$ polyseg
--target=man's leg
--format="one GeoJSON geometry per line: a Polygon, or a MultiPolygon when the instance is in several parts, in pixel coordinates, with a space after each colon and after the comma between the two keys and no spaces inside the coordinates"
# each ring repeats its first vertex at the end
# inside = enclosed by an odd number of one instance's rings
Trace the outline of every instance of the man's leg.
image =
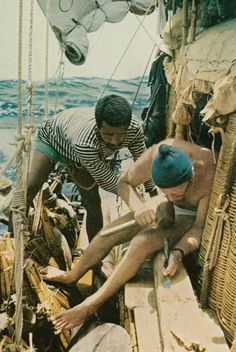
{"type": "Polygon", "coordinates": [[[87,213],[86,220],[86,229],[89,241],[90,242],[101,229],[103,226],[103,218],[101,204],[101,199],[99,193],[99,189],[92,176],[88,172],[84,167],[69,166],[68,169],[71,175],[73,180],[78,188],[82,199],[82,202],[85,208],[87,213]]]}
{"type": "MultiPolygon", "coordinates": [[[[96,292],[79,305],[63,313],[55,315],[52,319],[57,328],[65,329],[66,328],[72,328],[81,324],[92,314],[96,312],[99,307],[109,298],[115,293],[129,280],[136,274],[138,270],[145,260],[147,258],[153,253],[162,249],[163,247],[163,237],[168,236],[171,248],[192,226],[194,221],[193,217],[182,216],[176,218],[176,222],[174,226],[167,230],[164,230],[160,228],[150,229],[140,231],[133,239],[126,253],[102,287],[96,292]]],[[[97,240],[100,241],[102,236],[98,236],[97,240]]],[[[88,251],[87,254],[91,255],[88,251]]]]}
{"type": "Polygon", "coordinates": [[[103,217],[101,204],[101,200],[98,189],[98,186],[95,184],[93,188],[90,190],[84,190],[83,188],[79,187],[78,186],[82,200],[82,202],[85,208],[87,213],[86,218],[86,231],[88,236],[89,242],[90,242],[101,229],[103,226],[103,217]]]}
{"type": "MultiPolygon", "coordinates": [[[[89,246],[85,249],[84,253],[81,257],[79,262],[74,269],[75,273],[75,277],[74,281],[79,280],[85,273],[96,265],[102,261],[114,246],[130,241],[138,232],[142,228],[138,225],[132,226],[132,231],[130,228],[121,230],[118,232],[109,235],[103,236],[102,231],[90,242],[89,246]]],[[[110,228],[118,225],[123,224],[133,219],[133,214],[130,212],[113,221],[102,230],[110,228]]]]}
{"type": "Polygon", "coordinates": [[[34,151],[32,155],[32,159],[31,159],[29,176],[27,184],[27,190],[26,211],[27,215],[28,213],[29,207],[30,207],[32,203],[34,198],[38,192],[41,188],[44,182],[46,182],[50,173],[54,168],[54,164],[52,160],[50,160],[48,156],[39,151],[34,151]]]}
{"type": "MultiPolygon", "coordinates": [[[[76,282],[90,269],[99,263],[110,251],[116,245],[130,241],[142,228],[138,225],[134,225],[131,230],[130,228],[121,230],[118,232],[109,235],[103,236],[101,231],[89,244],[84,253],[81,257],[78,264],[73,264],[71,271],[66,272],[57,268],[49,266],[45,268],[41,269],[41,274],[44,280],[63,282],[61,283],[70,284],[76,282]]],[[[124,224],[133,219],[133,214],[134,213],[130,212],[126,214],[113,221],[104,227],[104,229],[108,229],[118,225],[124,224]]]]}

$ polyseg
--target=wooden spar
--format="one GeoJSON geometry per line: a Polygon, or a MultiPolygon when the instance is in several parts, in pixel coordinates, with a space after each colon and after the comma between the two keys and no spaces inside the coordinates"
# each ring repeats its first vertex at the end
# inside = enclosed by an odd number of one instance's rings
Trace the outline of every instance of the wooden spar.
{"type": "Polygon", "coordinates": [[[186,350],[193,350],[204,351],[225,352],[229,351],[224,335],[218,324],[204,311],[200,309],[192,288],[190,280],[182,263],[177,273],[172,279],[170,288],[163,287],[163,277],[160,273],[162,264],[162,254],[158,254],[154,263],[154,274],[156,298],[158,303],[158,311],[160,327],[160,334],[162,338],[164,352],[178,352],[186,350]]]}

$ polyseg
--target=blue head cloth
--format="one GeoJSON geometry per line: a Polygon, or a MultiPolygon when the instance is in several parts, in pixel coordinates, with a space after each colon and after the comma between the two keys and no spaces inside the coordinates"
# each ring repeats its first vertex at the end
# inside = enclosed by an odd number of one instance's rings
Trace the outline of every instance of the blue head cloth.
{"type": "Polygon", "coordinates": [[[191,160],[187,154],[180,149],[175,147],[164,144],[162,144],[159,149],[157,154],[153,160],[151,169],[152,175],[153,180],[156,185],[161,188],[170,188],[175,187],[186,181],[191,178],[192,174],[192,164],[191,160]]]}

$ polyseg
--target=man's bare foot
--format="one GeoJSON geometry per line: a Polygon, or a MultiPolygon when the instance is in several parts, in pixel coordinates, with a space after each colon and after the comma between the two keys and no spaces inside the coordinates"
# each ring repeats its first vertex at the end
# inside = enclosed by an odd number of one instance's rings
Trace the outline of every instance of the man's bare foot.
{"type": "Polygon", "coordinates": [[[91,304],[89,304],[88,299],[86,300],[80,304],[64,312],[60,313],[57,314],[51,317],[51,320],[57,330],[70,329],[82,325],[89,316],[93,314],[96,310],[91,304]]]}

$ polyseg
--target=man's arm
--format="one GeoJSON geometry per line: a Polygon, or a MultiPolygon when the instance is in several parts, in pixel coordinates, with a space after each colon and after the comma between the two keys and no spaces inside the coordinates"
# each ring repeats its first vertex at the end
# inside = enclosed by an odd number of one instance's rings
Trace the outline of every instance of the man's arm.
{"type": "MultiPolygon", "coordinates": [[[[130,151],[134,161],[138,160],[141,156],[146,150],[145,140],[144,135],[143,129],[139,126],[139,127],[132,143],[130,144],[129,149],[130,151]]],[[[144,183],[145,191],[149,193],[151,196],[152,194],[156,195],[156,187],[152,179],[152,178],[150,174],[146,181],[142,182],[144,183]]]]}
{"type": "Polygon", "coordinates": [[[163,271],[163,275],[168,275],[173,276],[178,268],[178,263],[182,260],[183,254],[186,255],[190,253],[199,247],[207,213],[209,201],[209,196],[204,196],[199,202],[195,221],[191,229],[185,233],[185,234],[176,244],[172,249],[170,253],[169,264],[167,268],[163,271]],[[176,250],[173,249],[176,248],[176,250]]]}
{"type": "Polygon", "coordinates": [[[102,159],[99,153],[99,150],[92,148],[80,146],[76,146],[76,152],[78,153],[78,157],[82,165],[86,168],[97,184],[99,186],[108,192],[117,193],[117,185],[119,174],[117,171],[112,169],[110,165],[106,161],[102,159]]]}
{"type": "Polygon", "coordinates": [[[140,157],[118,180],[118,193],[125,202],[129,208],[134,214],[135,219],[139,225],[144,226],[150,224],[156,220],[156,212],[152,208],[148,207],[146,203],[139,197],[137,193],[136,188],[150,178],[151,174],[151,165],[154,153],[157,146],[153,146],[144,152],[140,157]]]}

